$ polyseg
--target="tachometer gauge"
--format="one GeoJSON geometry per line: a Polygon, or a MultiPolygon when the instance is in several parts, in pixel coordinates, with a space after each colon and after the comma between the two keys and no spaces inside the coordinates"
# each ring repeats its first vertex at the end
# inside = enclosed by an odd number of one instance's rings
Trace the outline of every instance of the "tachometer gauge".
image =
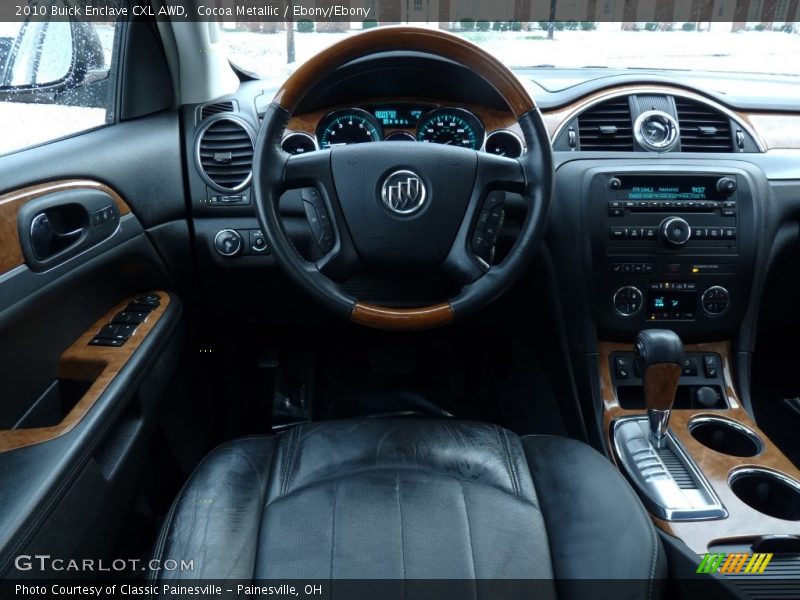
{"type": "Polygon", "coordinates": [[[327,148],[338,145],[378,141],[382,138],[381,127],[376,118],[366,111],[355,108],[348,108],[335,111],[330,113],[321,119],[317,128],[317,137],[321,148],[327,148]]]}
{"type": "Polygon", "coordinates": [[[433,110],[421,118],[417,130],[417,137],[418,141],[457,146],[477,150],[483,145],[484,137],[484,129],[479,119],[467,110],[455,108],[439,108],[433,110]]]}

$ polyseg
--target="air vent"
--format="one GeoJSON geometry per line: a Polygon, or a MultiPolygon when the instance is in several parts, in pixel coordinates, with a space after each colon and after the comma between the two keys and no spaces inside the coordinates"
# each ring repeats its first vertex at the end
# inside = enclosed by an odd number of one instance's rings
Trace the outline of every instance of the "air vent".
{"type": "Polygon", "coordinates": [[[200,119],[201,121],[211,116],[225,112],[233,112],[235,108],[233,101],[224,101],[222,102],[208,104],[201,107],[200,112],[200,119]]]}
{"type": "Polygon", "coordinates": [[[714,108],[698,101],[675,97],[676,108],[680,127],[680,134],[681,152],[730,152],[734,150],[733,145],[730,120],[725,114],[714,108]]]}
{"type": "Polygon", "coordinates": [[[210,119],[203,124],[198,132],[196,144],[196,157],[201,175],[210,186],[221,192],[238,192],[249,184],[252,176],[252,167],[254,151],[254,137],[249,126],[241,119],[226,115],[220,115],[210,119]]]}
{"type": "Polygon", "coordinates": [[[578,117],[580,150],[634,151],[630,104],[627,96],[602,102],[588,109],[578,117]]]}

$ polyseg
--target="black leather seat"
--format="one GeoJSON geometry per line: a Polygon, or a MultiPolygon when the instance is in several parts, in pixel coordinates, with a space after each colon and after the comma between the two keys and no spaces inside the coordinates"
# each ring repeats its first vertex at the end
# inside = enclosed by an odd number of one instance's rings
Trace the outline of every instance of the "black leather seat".
{"type": "Polygon", "coordinates": [[[245,438],[221,445],[202,461],[176,500],[156,544],[156,559],[194,560],[194,572],[162,571],[159,578],[305,579],[544,578],[638,579],[644,598],[656,592],[651,580],[664,578],[663,551],[653,525],[630,487],[608,460],[586,445],[573,440],[546,436],[519,437],[497,426],[444,420],[378,419],[324,422],[298,426],[280,435],[245,438]]]}

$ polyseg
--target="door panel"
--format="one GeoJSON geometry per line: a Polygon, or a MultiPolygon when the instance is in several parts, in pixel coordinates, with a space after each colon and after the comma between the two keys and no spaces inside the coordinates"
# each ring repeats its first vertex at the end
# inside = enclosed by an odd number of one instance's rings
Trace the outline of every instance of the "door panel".
{"type": "Polygon", "coordinates": [[[173,385],[183,351],[181,293],[192,278],[190,231],[186,215],[180,132],[177,112],[169,110],[0,157],[0,462],[0,577],[42,575],[14,571],[15,555],[39,553],[66,558],[80,556],[105,557],[132,505],[163,403],[175,395],[173,385]],[[116,328],[130,302],[154,290],[161,298],[159,305],[132,328],[116,328]],[[93,344],[98,333],[131,335],[121,346],[93,344]]]}

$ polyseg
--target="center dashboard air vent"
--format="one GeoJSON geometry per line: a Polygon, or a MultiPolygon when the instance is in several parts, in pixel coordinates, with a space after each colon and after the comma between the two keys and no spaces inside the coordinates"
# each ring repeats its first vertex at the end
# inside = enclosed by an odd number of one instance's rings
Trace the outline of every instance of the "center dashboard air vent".
{"type": "Polygon", "coordinates": [[[250,126],[241,118],[226,114],[221,114],[204,121],[197,134],[195,145],[197,166],[201,175],[208,185],[220,192],[229,193],[241,191],[249,184],[252,178],[252,171],[255,136],[250,126]]]}
{"type": "Polygon", "coordinates": [[[730,119],[723,113],[713,107],[697,101],[685,98],[675,97],[676,110],[679,122],[681,151],[686,152],[720,152],[724,153],[734,151],[731,124],[730,119]]]}
{"type": "Polygon", "coordinates": [[[629,98],[625,96],[604,101],[588,109],[578,116],[579,141],[581,151],[630,151],[634,150],[631,112],[629,98]]]}

